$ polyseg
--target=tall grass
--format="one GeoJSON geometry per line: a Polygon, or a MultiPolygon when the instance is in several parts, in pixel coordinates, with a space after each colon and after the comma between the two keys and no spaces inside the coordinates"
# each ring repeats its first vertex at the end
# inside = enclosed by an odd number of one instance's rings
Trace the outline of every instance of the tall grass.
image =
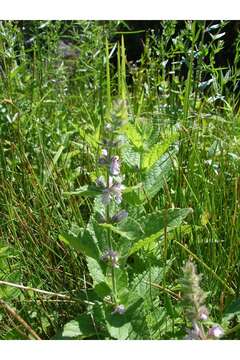
{"type": "MultiPolygon", "coordinates": [[[[156,313],[155,326],[159,325],[158,330],[152,332],[149,338],[180,338],[178,331],[180,312],[177,297],[183,262],[191,256],[203,275],[202,285],[209,295],[209,306],[216,322],[226,319],[227,306],[240,297],[239,265],[240,135],[237,86],[239,79],[238,58],[239,38],[235,44],[236,58],[233,66],[222,69],[215,66],[214,55],[221,50],[224,35],[220,36],[223,24],[208,30],[204,22],[186,22],[182,31],[176,36],[174,20],[161,22],[162,36],[157,38],[153,33],[149,33],[141,60],[136,64],[127,63],[123,37],[118,44],[113,41],[120,22],[101,23],[89,21],[69,22],[31,22],[32,37],[27,43],[19,24],[10,21],[0,23],[0,133],[0,225],[0,281],[56,293],[51,296],[29,289],[0,284],[0,296],[41,338],[49,339],[55,336],[65,323],[85,311],[86,307],[79,294],[92,285],[84,257],[59,241],[59,234],[75,226],[83,227],[87,222],[93,207],[91,199],[63,195],[95,180],[96,160],[99,149],[95,139],[99,139],[103,126],[107,122],[113,98],[119,97],[127,99],[130,121],[141,129],[143,136],[151,126],[154,130],[153,144],[168,139],[174,130],[178,132],[178,153],[171,176],[161,191],[145,205],[143,211],[190,207],[194,210],[187,222],[188,226],[177,229],[173,236],[166,236],[158,259],[162,266],[168,269],[158,290],[162,305],[159,313],[153,300],[152,307],[156,313]],[[67,56],[59,46],[61,40],[72,42],[68,49],[72,54],[67,56]],[[206,47],[203,35],[212,34],[212,42],[206,47]],[[187,70],[185,78],[180,71],[184,63],[187,70]],[[111,61],[115,55],[118,66],[114,67],[111,61]],[[206,54],[210,60],[209,64],[204,63],[206,54]],[[131,73],[131,83],[126,72],[131,73]]],[[[0,311],[0,339],[24,339],[33,336],[3,305],[0,311]]],[[[124,162],[125,177],[133,184],[140,180],[138,172],[132,173],[124,162]]],[[[136,266],[143,260],[136,255],[132,259],[136,266]]],[[[151,255],[146,260],[146,270],[151,268],[151,255]]],[[[104,338],[104,334],[98,329],[96,338],[104,338]]],[[[239,330],[232,333],[231,338],[239,338],[239,330]]],[[[238,322],[237,315],[231,320],[235,326],[238,322]]]]}

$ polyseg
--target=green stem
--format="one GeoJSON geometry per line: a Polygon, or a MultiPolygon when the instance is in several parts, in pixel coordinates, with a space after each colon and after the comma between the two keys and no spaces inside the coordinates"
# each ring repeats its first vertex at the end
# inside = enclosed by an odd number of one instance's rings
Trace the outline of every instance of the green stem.
{"type": "MultiPolygon", "coordinates": [[[[114,301],[117,302],[117,295],[116,282],[115,269],[112,265],[111,270],[112,288],[114,301]]],[[[113,250],[112,243],[111,233],[111,229],[108,228],[107,231],[108,246],[110,250],[113,250]]],[[[109,225],[111,223],[110,218],[110,206],[109,203],[106,207],[106,221],[109,225]]],[[[107,186],[109,189],[110,185],[110,178],[109,169],[107,169],[107,186]]],[[[109,150],[109,158],[111,158],[111,153],[109,150]]],[[[112,139],[111,140],[112,142],[112,139]]]]}

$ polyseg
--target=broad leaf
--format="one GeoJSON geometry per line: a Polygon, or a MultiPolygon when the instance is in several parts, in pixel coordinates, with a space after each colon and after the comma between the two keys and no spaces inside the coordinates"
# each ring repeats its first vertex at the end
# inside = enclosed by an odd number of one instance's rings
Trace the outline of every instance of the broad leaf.
{"type": "Polygon", "coordinates": [[[122,128],[123,133],[125,134],[130,142],[136,149],[140,149],[142,146],[143,141],[142,138],[141,134],[139,133],[137,129],[133,124],[129,123],[127,125],[122,128]]]}
{"type": "Polygon", "coordinates": [[[158,238],[164,233],[164,228],[168,231],[180,226],[185,217],[192,212],[192,208],[187,208],[183,209],[172,209],[164,210],[160,212],[155,214],[151,214],[139,221],[143,226],[145,236],[134,244],[129,251],[129,255],[130,255],[144,247],[146,247],[150,245],[158,238]]]}
{"type": "Polygon", "coordinates": [[[60,235],[59,236],[60,241],[61,240],[68,245],[72,246],[74,249],[78,250],[84,254],[85,255],[91,257],[95,259],[99,259],[100,255],[100,252],[97,244],[95,239],[94,238],[90,233],[88,229],[82,229],[76,237],[74,234],[68,233],[64,233],[60,235]]]}
{"type": "Polygon", "coordinates": [[[106,283],[105,273],[104,264],[100,265],[99,261],[97,261],[94,259],[90,257],[87,257],[87,264],[89,272],[93,280],[93,284],[94,286],[101,283],[106,283]]]}
{"type": "Polygon", "coordinates": [[[140,169],[140,153],[134,150],[133,146],[132,146],[129,144],[128,144],[124,146],[122,150],[121,157],[122,161],[127,164],[127,166],[136,170],[140,169]]]}
{"type": "Polygon", "coordinates": [[[141,305],[143,301],[142,299],[138,299],[137,301],[126,309],[126,313],[122,315],[118,314],[113,314],[113,313],[108,307],[105,312],[105,316],[107,327],[108,330],[110,335],[114,338],[120,340],[128,339],[129,336],[132,330],[132,326],[131,321],[134,319],[136,311],[141,305]]]}
{"type": "Polygon", "coordinates": [[[54,338],[59,340],[64,339],[80,338],[81,339],[87,338],[93,336],[96,332],[91,316],[87,314],[83,314],[81,315],[75,319],[65,324],[61,333],[54,338]]]}
{"type": "Polygon", "coordinates": [[[239,298],[235,300],[228,306],[227,307],[224,312],[224,320],[230,321],[228,320],[230,320],[235,316],[237,315],[240,316],[240,300],[239,298]]]}
{"type": "Polygon", "coordinates": [[[168,149],[171,144],[177,139],[178,135],[177,133],[173,133],[167,137],[167,140],[161,143],[158,143],[152,146],[150,150],[148,152],[144,153],[142,166],[144,170],[145,168],[149,169],[156,161],[160,159],[160,158],[168,149]]]}
{"type": "Polygon", "coordinates": [[[172,157],[173,153],[169,153],[162,156],[149,170],[146,174],[143,183],[144,193],[142,194],[142,198],[148,200],[146,199],[150,199],[153,197],[158,193],[160,189],[162,189],[169,177],[172,169],[172,157]]]}

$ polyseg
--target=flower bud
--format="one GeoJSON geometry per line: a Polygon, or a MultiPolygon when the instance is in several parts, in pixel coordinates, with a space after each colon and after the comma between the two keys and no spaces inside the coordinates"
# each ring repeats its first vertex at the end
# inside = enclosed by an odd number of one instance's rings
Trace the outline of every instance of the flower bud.
{"type": "Polygon", "coordinates": [[[101,258],[102,261],[110,263],[113,268],[119,268],[118,261],[118,254],[117,252],[112,250],[109,250],[105,252],[101,258]]]}
{"type": "Polygon", "coordinates": [[[110,171],[111,175],[116,176],[120,174],[120,166],[119,157],[117,156],[113,156],[111,159],[110,167],[110,171]]]}
{"type": "Polygon", "coordinates": [[[208,319],[208,310],[205,306],[203,306],[201,307],[200,308],[198,313],[199,319],[200,320],[204,321],[208,319]]]}
{"type": "Polygon", "coordinates": [[[119,211],[117,214],[116,213],[113,217],[112,215],[111,221],[114,223],[118,223],[125,219],[128,215],[128,212],[124,210],[119,211]]]}

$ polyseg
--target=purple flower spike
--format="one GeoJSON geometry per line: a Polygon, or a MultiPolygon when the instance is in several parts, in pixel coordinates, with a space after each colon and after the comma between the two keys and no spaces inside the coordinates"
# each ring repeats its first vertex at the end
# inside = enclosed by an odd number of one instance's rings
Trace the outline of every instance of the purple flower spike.
{"type": "Polygon", "coordinates": [[[110,171],[111,175],[116,176],[120,174],[120,164],[119,157],[117,156],[113,156],[111,159],[110,167],[110,171]]]}

